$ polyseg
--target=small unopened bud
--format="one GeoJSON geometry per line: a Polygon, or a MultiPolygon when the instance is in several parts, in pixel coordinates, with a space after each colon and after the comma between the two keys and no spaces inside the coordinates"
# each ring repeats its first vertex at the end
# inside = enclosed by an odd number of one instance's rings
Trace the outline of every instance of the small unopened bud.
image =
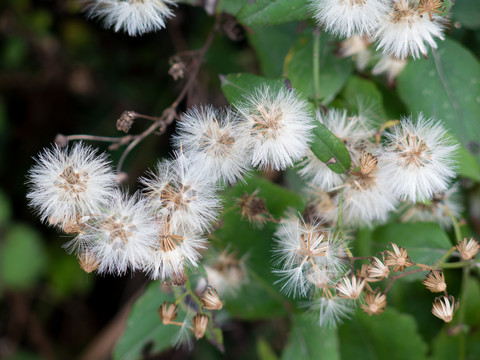
{"type": "Polygon", "coordinates": [[[60,148],[67,146],[68,142],[68,137],[62,134],[57,134],[54,141],[56,145],[60,148]]]}
{"type": "Polygon", "coordinates": [[[352,274],[350,277],[344,276],[342,278],[336,285],[336,291],[338,296],[342,298],[353,299],[351,300],[357,299],[360,295],[365,285],[365,279],[359,278],[352,274]]]}
{"type": "Polygon", "coordinates": [[[175,57],[170,59],[170,64],[171,66],[168,72],[169,75],[176,81],[184,78],[186,68],[185,63],[178,58],[179,57],[175,57]]]}
{"type": "Polygon", "coordinates": [[[459,305],[459,302],[455,300],[453,296],[443,296],[435,298],[432,309],[432,314],[437,317],[448,323],[453,319],[453,316],[459,305]]]}
{"type": "Polygon", "coordinates": [[[386,258],[385,263],[391,270],[395,272],[404,271],[406,267],[409,267],[413,265],[413,263],[410,258],[405,248],[400,247],[393,243],[390,245],[392,245],[394,252],[388,250],[386,258]]]}
{"type": "Polygon", "coordinates": [[[426,288],[432,292],[443,292],[446,290],[447,286],[444,276],[443,272],[440,270],[433,270],[428,273],[426,277],[423,281],[422,283],[426,286],[426,288]]]}
{"type": "Polygon", "coordinates": [[[195,334],[196,339],[199,339],[203,337],[207,327],[209,319],[207,315],[201,314],[197,314],[193,317],[192,321],[194,336],[195,334]]]}
{"type": "Polygon", "coordinates": [[[457,249],[460,253],[461,257],[465,260],[469,260],[473,258],[478,252],[480,250],[480,246],[478,242],[475,239],[471,238],[467,241],[467,238],[465,238],[457,244],[457,249]]]}
{"type": "Polygon", "coordinates": [[[219,298],[219,297],[216,291],[213,287],[208,286],[201,294],[200,297],[201,302],[202,300],[203,306],[204,308],[210,310],[218,310],[222,309],[223,305],[219,298]]]}
{"type": "Polygon", "coordinates": [[[386,299],[386,295],[381,293],[382,292],[378,292],[376,293],[367,293],[365,297],[365,302],[366,304],[361,305],[361,307],[366,314],[370,315],[377,315],[381,313],[385,310],[387,304],[386,299]]]}
{"type": "Polygon", "coordinates": [[[137,113],[133,111],[124,111],[117,120],[116,126],[118,130],[127,133],[129,132],[134,121],[137,116],[137,113]]]}
{"type": "Polygon", "coordinates": [[[94,271],[98,268],[99,264],[98,260],[91,252],[87,250],[88,251],[83,251],[78,254],[79,266],[80,264],[81,269],[88,273],[90,273],[94,271]]]}
{"type": "Polygon", "coordinates": [[[178,310],[177,306],[173,303],[171,303],[163,302],[158,311],[163,324],[166,325],[171,323],[176,320],[177,316],[178,310]]]}

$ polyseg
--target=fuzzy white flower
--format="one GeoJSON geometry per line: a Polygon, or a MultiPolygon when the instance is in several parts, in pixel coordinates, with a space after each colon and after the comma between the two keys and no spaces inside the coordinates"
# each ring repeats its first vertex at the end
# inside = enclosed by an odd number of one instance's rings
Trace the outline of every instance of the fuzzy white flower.
{"type": "Polygon", "coordinates": [[[252,150],[251,159],[252,165],[263,169],[272,168],[278,170],[283,170],[304,156],[311,138],[310,131],[313,127],[312,122],[313,121],[307,102],[299,98],[295,91],[282,87],[279,91],[266,86],[257,89],[246,98],[245,102],[237,106],[238,111],[244,116],[243,124],[251,133],[249,140],[249,146],[252,150]]]}
{"type": "Polygon", "coordinates": [[[383,222],[387,219],[389,212],[395,209],[397,202],[393,192],[391,192],[389,178],[381,175],[378,168],[378,161],[376,157],[369,153],[363,152],[359,162],[359,170],[352,172],[342,187],[342,192],[337,195],[342,197],[343,202],[342,209],[342,218],[345,224],[350,226],[365,225],[371,225],[373,221],[383,222]]]}
{"type": "Polygon", "coordinates": [[[278,282],[283,284],[281,290],[288,295],[299,296],[306,296],[313,286],[326,286],[344,270],[343,252],[342,243],[339,238],[333,236],[331,232],[319,224],[306,223],[303,219],[288,218],[281,223],[280,228],[275,235],[276,246],[274,250],[274,264],[282,268],[273,271],[281,277],[278,282]]]}
{"type": "Polygon", "coordinates": [[[38,157],[28,176],[28,182],[30,187],[27,197],[30,201],[30,205],[37,211],[43,221],[48,220],[52,224],[59,226],[74,222],[81,217],[96,213],[111,198],[115,183],[115,175],[112,170],[105,154],[99,155],[94,149],[79,142],[69,148],[60,148],[56,146],[52,149],[45,149],[38,157]]]}
{"type": "MultiPolygon", "coordinates": [[[[362,149],[369,145],[368,139],[374,135],[375,131],[369,127],[364,118],[360,116],[349,117],[346,110],[341,110],[331,109],[326,114],[319,111],[316,112],[316,119],[325,126],[336,136],[343,141],[347,148],[352,159],[359,159],[362,149]]],[[[333,171],[323,162],[316,157],[311,150],[308,150],[306,158],[299,165],[304,167],[299,170],[299,174],[313,185],[323,190],[328,191],[342,184],[346,176],[333,171]]]]}
{"type": "Polygon", "coordinates": [[[392,56],[388,55],[383,55],[379,62],[376,64],[372,70],[372,74],[377,75],[384,73],[386,74],[388,83],[393,84],[395,80],[400,73],[405,67],[407,63],[407,59],[398,59],[392,56]]]}
{"type": "Polygon", "coordinates": [[[391,132],[386,133],[388,143],[383,151],[378,155],[380,176],[389,179],[389,185],[395,196],[402,200],[408,199],[413,202],[422,201],[426,199],[432,199],[436,194],[446,191],[450,180],[455,177],[454,162],[455,151],[457,147],[447,135],[441,123],[437,122],[433,119],[426,119],[420,113],[415,124],[411,117],[402,119],[401,123],[393,128],[391,132]]]}
{"type": "Polygon", "coordinates": [[[457,183],[443,193],[436,194],[433,199],[425,203],[405,204],[410,206],[406,212],[402,215],[402,221],[409,222],[437,222],[442,228],[449,229],[453,225],[451,216],[452,216],[458,219],[461,215],[462,210],[460,192],[458,183],[457,183]]]}
{"type": "Polygon", "coordinates": [[[181,279],[185,277],[185,266],[196,267],[200,258],[200,251],[206,249],[206,240],[200,236],[182,227],[175,228],[166,218],[158,220],[158,226],[159,230],[157,240],[154,248],[144,269],[150,276],[153,279],[167,280],[171,278],[176,279],[181,279]]]}
{"type": "Polygon", "coordinates": [[[68,251],[74,251],[80,254],[85,251],[98,261],[98,272],[120,275],[124,274],[128,269],[135,270],[142,269],[148,260],[157,239],[158,230],[153,217],[153,212],[145,199],[136,194],[130,197],[117,190],[103,213],[95,215],[84,226],[81,233],[74,239],[65,245],[68,251]]]}
{"type": "Polygon", "coordinates": [[[203,165],[199,169],[203,171],[203,177],[210,178],[215,182],[219,178],[222,182],[232,184],[239,180],[248,169],[248,141],[245,141],[249,135],[246,129],[240,126],[238,117],[232,109],[216,109],[211,106],[193,107],[182,115],[180,121],[176,122],[178,134],[174,138],[176,149],[181,149],[186,157],[190,158],[193,163],[197,163],[203,165]]]}
{"type": "Polygon", "coordinates": [[[341,42],[338,53],[342,57],[352,57],[355,63],[357,70],[362,71],[365,69],[369,62],[371,57],[371,52],[369,48],[371,41],[368,36],[353,35],[347,39],[341,42]]]}
{"type": "Polygon", "coordinates": [[[377,49],[381,49],[384,54],[388,54],[394,56],[399,59],[404,59],[410,55],[414,58],[419,58],[420,54],[426,55],[428,50],[427,45],[435,49],[437,45],[434,38],[444,39],[443,33],[445,26],[445,19],[437,15],[432,15],[432,20],[420,11],[416,4],[416,1],[406,0],[397,0],[393,2],[393,8],[383,21],[382,24],[374,36],[374,40],[378,42],[377,49]]]}
{"type": "Polygon", "coordinates": [[[310,0],[313,15],[317,21],[325,27],[326,31],[331,32],[339,36],[346,37],[350,37],[355,34],[362,35],[370,35],[378,28],[380,20],[389,10],[389,1],[385,0],[310,0]]]}
{"type": "Polygon", "coordinates": [[[115,33],[122,29],[131,36],[141,35],[145,33],[156,31],[165,27],[165,20],[174,16],[173,11],[168,7],[176,5],[175,1],[171,0],[83,0],[88,17],[102,19],[106,28],[114,27],[115,33]]]}
{"type": "Polygon", "coordinates": [[[202,231],[207,229],[218,216],[220,204],[218,196],[215,192],[219,189],[215,184],[202,177],[203,173],[199,167],[203,164],[194,163],[188,158],[182,154],[177,154],[175,159],[159,161],[156,172],[152,172],[148,178],[141,178],[140,181],[146,186],[145,191],[152,205],[160,217],[167,216],[175,229],[182,225],[193,231],[202,231]]]}

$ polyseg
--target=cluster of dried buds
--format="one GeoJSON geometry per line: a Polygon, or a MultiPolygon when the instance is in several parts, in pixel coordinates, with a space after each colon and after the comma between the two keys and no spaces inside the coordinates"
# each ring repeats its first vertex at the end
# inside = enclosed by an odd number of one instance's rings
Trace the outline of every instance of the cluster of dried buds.
{"type": "MultiPolygon", "coordinates": [[[[212,314],[204,311],[205,310],[218,310],[222,309],[223,305],[215,289],[208,285],[198,296],[198,298],[201,304],[201,311],[196,312],[194,316],[190,316],[190,312],[188,310],[183,322],[177,321],[179,301],[178,300],[174,303],[170,302],[163,302],[158,311],[163,324],[166,325],[175,325],[181,327],[182,332],[188,332],[193,334],[197,340],[204,336],[212,314]]],[[[180,337],[178,343],[184,342],[184,339],[180,337]]],[[[186,304],[186,305],[190,311],[190,306],[186,304]]]]}

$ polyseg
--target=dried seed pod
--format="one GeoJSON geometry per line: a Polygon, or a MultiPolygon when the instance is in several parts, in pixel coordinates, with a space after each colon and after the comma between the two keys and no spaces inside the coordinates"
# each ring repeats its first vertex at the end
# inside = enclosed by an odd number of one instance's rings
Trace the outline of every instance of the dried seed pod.
{"type": "Polygon", "coordinates": [[[203,337],[207,327],[209,319],[207,315],[197,313],[193,318],[192,321],[194,335],[195,335],[196,339],[199,339],[203,337]]]}
{"type": "Polygon", "coordinates": [[[176,320],[178,312],[178,310],[177,306],[173,303],[169,303],[165,302],[163,302],[158,311],[161,319],[162,319],[162,323],[166,325],[171,323],[176,320]]]}
{"type": "Polygon", "coordinates": [[[218,310],[222,309],[223,305],[216,291],[213,287],[209,286],[200,294],[200,300],[202,301],[203,305],[204,308],[210,310],[218,310]]]}
{"type": "Polygon", "coordinates": [[[450,296],[444,296],[435,298],[432,309],[432,314],[439,318],[447,323],[451,321],[456,310],[458,309],[459,303],[457,300],[456,303],[454,297],[449,295],[450,296]]]}
{"type": "Polygon", "coordinates": [[[426,288],[432,292],[442,292],[446,291],[447,285],[445,281],[444,275],[442,270],[431,270],[427,275],[425,279],[424,279],[422,283],[426,286],[426,288]]]}
{"type": "Polygon", "coordinates": [[[457,249],[460,253],[461,257],[465,260],[469,260],[473,258],[478,252],[480,250],[480,246],[478,242],[475,239],[471,238],[467,241],[467,238],[465,238],[457,244],[457,249]]]}
{"type": "Polygon", "coordinates": [[[374,293],[367,293],[365,297],[365,300],[366,304],[360,305],[364,312],[365,312],[369,315],[377,315],[381,313],[385,310],[387,303],[386,299],[386,295],[381,293],[382,292],[378,292],[374,293]]]}
{"type": "Polygon", "coordinates": [[[385,278],[388,278],[390,271],[388,267],[381,260],[376,257],[373,257],[369,266],[368,267],[367,272],[368,276],[366,280],[369,282],[372,282],[379,281],[385,278]]]}
{"type": "Polygon", "coordinates": [[[406,267],[409,267],[413,265],[413,263],[408,254],[405,248],[400,247],[393,243],[391,243],[393,248],[394,252],[388,250],[386,258],[385,263],[391,270],[395,272],[404,271],[406,267]]]}
{"type": "Polygon", "coordinates": [[[366,281],[362,278],[357,278],[353,273],[350,277],[344,276],[342,278],[336,285],[336,291],[338,296],[342,298],[352,299],[353,300],[357,299],[360,295],[365,285],[366,281]]]}
{"type": "Polygon", "coordinates": [[[81,269],[88,273],[90,273],[98,269],[99,263],[99,261],[90,251],[86,250],[85,251],[79,252],[78,257],[79,264],[81,269]]]}

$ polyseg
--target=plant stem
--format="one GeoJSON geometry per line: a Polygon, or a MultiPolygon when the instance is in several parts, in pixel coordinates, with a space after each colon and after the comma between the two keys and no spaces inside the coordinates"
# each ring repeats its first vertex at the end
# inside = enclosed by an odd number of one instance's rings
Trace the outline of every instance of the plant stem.
{"type": "Polygon", "coordinates": [[[458,322],[461,327],[462,325],[462,331],[460,332],[459,345],[459,360],[464,360],[466,356],[466,343],[464,327],[465,327],[465,315],[466,315],[465,311],[466,307],[465,308],[466,299],[468,294],[468,290],[467,285],[470,271],[469,267],[464,267],[462,277],[462,286],[461,291],[460,298],[462,302],[459,307],[458,314],[458,322]]]}
{"type": "Polygon", "coordinates": [[[320,53],[320,40],[321,34],[320,30],[317,26],[313,31],[313,80],[314,86],[315,100],[318,101],[320,92],[320,63],[319,59],[320,53]]]}

